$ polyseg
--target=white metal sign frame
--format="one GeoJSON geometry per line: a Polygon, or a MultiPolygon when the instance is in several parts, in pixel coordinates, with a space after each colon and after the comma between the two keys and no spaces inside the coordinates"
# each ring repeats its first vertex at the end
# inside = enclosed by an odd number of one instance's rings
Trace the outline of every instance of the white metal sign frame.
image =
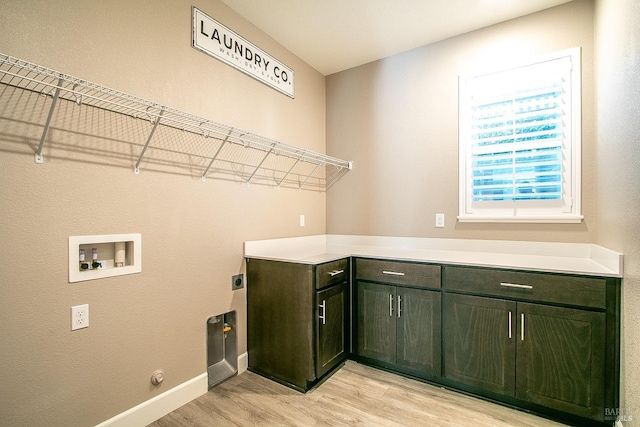
{"type": "Polygon", "coordinates": [[[295,77],[294,71],[261,49],[245,39],[230,29],[193,6],[193,33],[192,44],[194,48],[203,52],[243,72],[261,82],[294,99],[295,77]]]}

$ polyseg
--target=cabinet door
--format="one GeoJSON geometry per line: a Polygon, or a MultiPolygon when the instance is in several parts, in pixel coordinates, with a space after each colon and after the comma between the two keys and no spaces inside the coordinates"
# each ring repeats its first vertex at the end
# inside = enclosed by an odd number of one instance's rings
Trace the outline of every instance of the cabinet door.
{"type": "Polygon", "coordinates": [[[396,300],[397,330],[397,351],[396,364],[414,371],[421,376],[441,376],[441,296],[440,292],[398,287],[396,300]]]}
{"type": "Polygon", "coordinates": [[[390,363],[395,363],[396,355],[396,329],[395,306],[395,287],[391,286],[366,282],[357,282],[357,306],[358,312],[357,335],[357,355],[390,363]]]}
{"type": "Polygon", "coordinates": [[[604,412],[604,385],[605,313],[526,303],[518,303],[517,388],[517,398],[585,417],[602,420],[604,412]]]}
{"type": "Polygon", "coordinates": [[[444,354],[444,372],[447,379],[482,390],[509,396],[513,396],[515,392],[515,332],[516,302],[504,300],[448,293],[445,295],[444,334],[445,347],[444,354]]]}
{"type": "Polygon", "coordinates": [[[348,308],[348,287],[346,281],[344,283],[328,288],[317,293],[318,314],[317,316],[318,326],[317,331],[318,337],[317,342],[316,367],[317,377],[322,376],[346,358],[346,348],[348,308]]]}

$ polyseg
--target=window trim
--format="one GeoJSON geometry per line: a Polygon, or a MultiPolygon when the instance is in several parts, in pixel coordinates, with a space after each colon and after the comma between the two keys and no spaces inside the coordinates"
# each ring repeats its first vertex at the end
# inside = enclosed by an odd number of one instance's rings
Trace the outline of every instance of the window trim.
{"type": "Polygon", "coordinates": [[[459,76],[459,134],[458,138],[459,152],[459,222],[539,223],[579,223],[584,219],[581,210],[581,49],[577,47],[534,58],[535,59],[506,67],[468,74],[459,76]],[[467,84],[471,79],[490,74],[508,71],[568,56],[571,61],[571,69],[570,98],[572,102],[569,147],[565,149],[571,156],[570,163],[571,171],[563,172],[571,182],[563,185],[563,203],[546,203],[540,200],[532,201],[505,201],[480,203],[485,207],[474,207],[472,199],[471,178],[472,170],[469,164],[471,155],[471,143],[468,137],[468,101],[467,84]],[[552,204],[563,206],[554,208],[544,207],[552,204]],[[502,206],[496,209],[490,207],[498,204],[502,206]]]}

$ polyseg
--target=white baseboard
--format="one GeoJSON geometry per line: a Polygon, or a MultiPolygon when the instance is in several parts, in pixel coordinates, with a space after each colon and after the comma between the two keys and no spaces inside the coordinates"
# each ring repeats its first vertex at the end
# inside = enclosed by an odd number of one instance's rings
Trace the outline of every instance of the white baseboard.
{"type": "Polygon", "coordinates": [[[245,352],[238,357],[238,374],[240,374],[248,369],[248,354],[249,353],[245,352]]]}
{"type": "MultiPolygon", "coordinates": [[[[122,427],[145,426],[153,422],[176,409],[204,394],[208,392],[208,382],[207,373],[205,372],[175,387],[140,404],[105,421],[95,427],[122,427]]],[[[238,357],[238,374],[247,370],[248,364],[248,355],[246,352],[238,357]]]]}

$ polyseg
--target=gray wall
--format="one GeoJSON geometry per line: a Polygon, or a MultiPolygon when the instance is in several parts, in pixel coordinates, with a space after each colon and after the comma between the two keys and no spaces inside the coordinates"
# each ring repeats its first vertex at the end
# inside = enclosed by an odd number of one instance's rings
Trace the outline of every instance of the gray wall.
{"type": "Polygon", "coordinates": [[[634,418],[632,425],[638,424],[640,417],[640,192],[638,184],[640,179],[640,2],[634,0],[598,0],[596,4],[595,38],[596,42],[597,132],[597,231],[596,240],[599,244],[624,253],[625,273],[623,282],[622,387],[623,400],[621,407],[634,418]]]}
{"type": "Polygon", "coordinates": [[[586,0],[579,0],[544,11],[435,43],[342,72],[327,76],[327,150],[335,156],[354,160],[354,170],[328,193],[327,229],[329,233],[347,233],[371,235],[589,242],[595,238],[595,158],[596,148],[593,61],[593,2],[586,0]],[[474,71],[574,47],[582,47],[582,210],[585,220],[580,224],[485,224],[457,222],[458,200],[458,75],[474,71]],[[435,213],[445,213],[445,229],[435,229],[435,213]]]}

